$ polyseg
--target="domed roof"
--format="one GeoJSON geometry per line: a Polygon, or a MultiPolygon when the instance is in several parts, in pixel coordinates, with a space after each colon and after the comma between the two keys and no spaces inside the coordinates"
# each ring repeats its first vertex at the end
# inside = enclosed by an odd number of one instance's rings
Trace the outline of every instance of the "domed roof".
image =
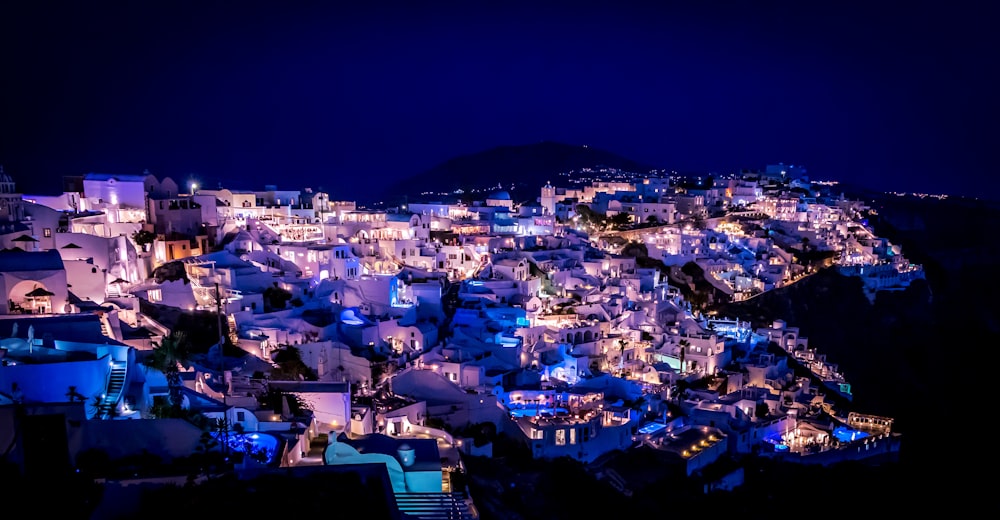
{"type": "Polygon", "coordinates": [[[511,200],[510,194],[506,191],[498,191],[491,194],[488,198],[494,200],[511,200]]]}

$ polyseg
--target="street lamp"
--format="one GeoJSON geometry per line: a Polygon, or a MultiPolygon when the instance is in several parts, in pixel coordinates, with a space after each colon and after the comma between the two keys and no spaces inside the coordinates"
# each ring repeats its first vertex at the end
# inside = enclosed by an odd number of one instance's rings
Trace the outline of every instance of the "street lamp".
{"type": "Polygon", "coordinates": [[[195,193],[198,189],[198,183],[194,182],[190,182],[190,189],[191,195],[194,195],[195,193]]]}

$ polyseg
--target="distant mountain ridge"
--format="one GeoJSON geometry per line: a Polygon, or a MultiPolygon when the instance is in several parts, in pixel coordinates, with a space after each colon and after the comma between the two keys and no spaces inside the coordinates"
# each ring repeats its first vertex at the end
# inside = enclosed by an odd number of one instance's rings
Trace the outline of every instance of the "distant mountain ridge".
{"type": "Polygon", "coordinates": [[[556,175],[585,168],[606,167],[640,173],[644,173],[656,168],[607,151],[584,145],[574,145],[550,141],[543,141],[535,144],[498,146],[484,151],[456,157],[446,161],[426,171],[396,183],[386,189],[384,195],[386,199],[391,200],[407,197],[418,197],[423,192],[453,192],[458,189],[468,192],[474,189],[487,189],[491,186],[500,186],[516,199],[515,191],[533,195],[547,181],[557,182],[556,175]]]}

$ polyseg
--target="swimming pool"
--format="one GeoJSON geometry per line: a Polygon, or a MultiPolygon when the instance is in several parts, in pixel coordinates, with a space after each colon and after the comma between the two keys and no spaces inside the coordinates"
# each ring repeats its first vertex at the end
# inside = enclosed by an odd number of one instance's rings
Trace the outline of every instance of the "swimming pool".
{"type": "Polygon", "coordinates": [[[543,407],[539,408],[515,408],[510,410],[511,417],[532,417],[538,415],[556,415],[560,413],[568,413],[568,410],[561,408],[552,408],[543,407]]]}
{"type": "Polygon", "coordinates": [[[869,436],[869,434],[865,432],[848,428],[840,425],[839,427],[835,428],[832,434],[839,442],[850,442],[856,440],[862,439],[869,436]]]}
{"type": "Polygon", "coordinates": [[[665,429],[666,425],[662,423],[656,422],[649,422],[639,428],[638,431],[639,434],[653,434],[660,431],[665,429]]]}

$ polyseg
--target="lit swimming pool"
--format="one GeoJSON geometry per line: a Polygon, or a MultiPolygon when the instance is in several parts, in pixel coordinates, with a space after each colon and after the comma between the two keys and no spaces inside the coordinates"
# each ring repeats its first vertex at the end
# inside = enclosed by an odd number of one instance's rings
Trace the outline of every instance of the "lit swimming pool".
{"type": "Polygon", "coordinates": [[[869,436],[869,433],[840,426],[834,429],[833,434],[834,438],[841,442],[850,442],[856,440],[862,439],[869,436]]]}
{"type": "Polygon", "coordinates": [[[666,425],[662,423],[654,422],[650,422],[638,428],[638,433],[646,435],[656,433],[665,429],[666,425]]]}
{"type": "Polygon", "coordinates": [[[519,408],[511,409],[510,413],[512,417],[532,417],[538,415],[555,415],[561,413],[569,413],[565,408],[549,408],[543,407],[541,408],[519,408]]]}

